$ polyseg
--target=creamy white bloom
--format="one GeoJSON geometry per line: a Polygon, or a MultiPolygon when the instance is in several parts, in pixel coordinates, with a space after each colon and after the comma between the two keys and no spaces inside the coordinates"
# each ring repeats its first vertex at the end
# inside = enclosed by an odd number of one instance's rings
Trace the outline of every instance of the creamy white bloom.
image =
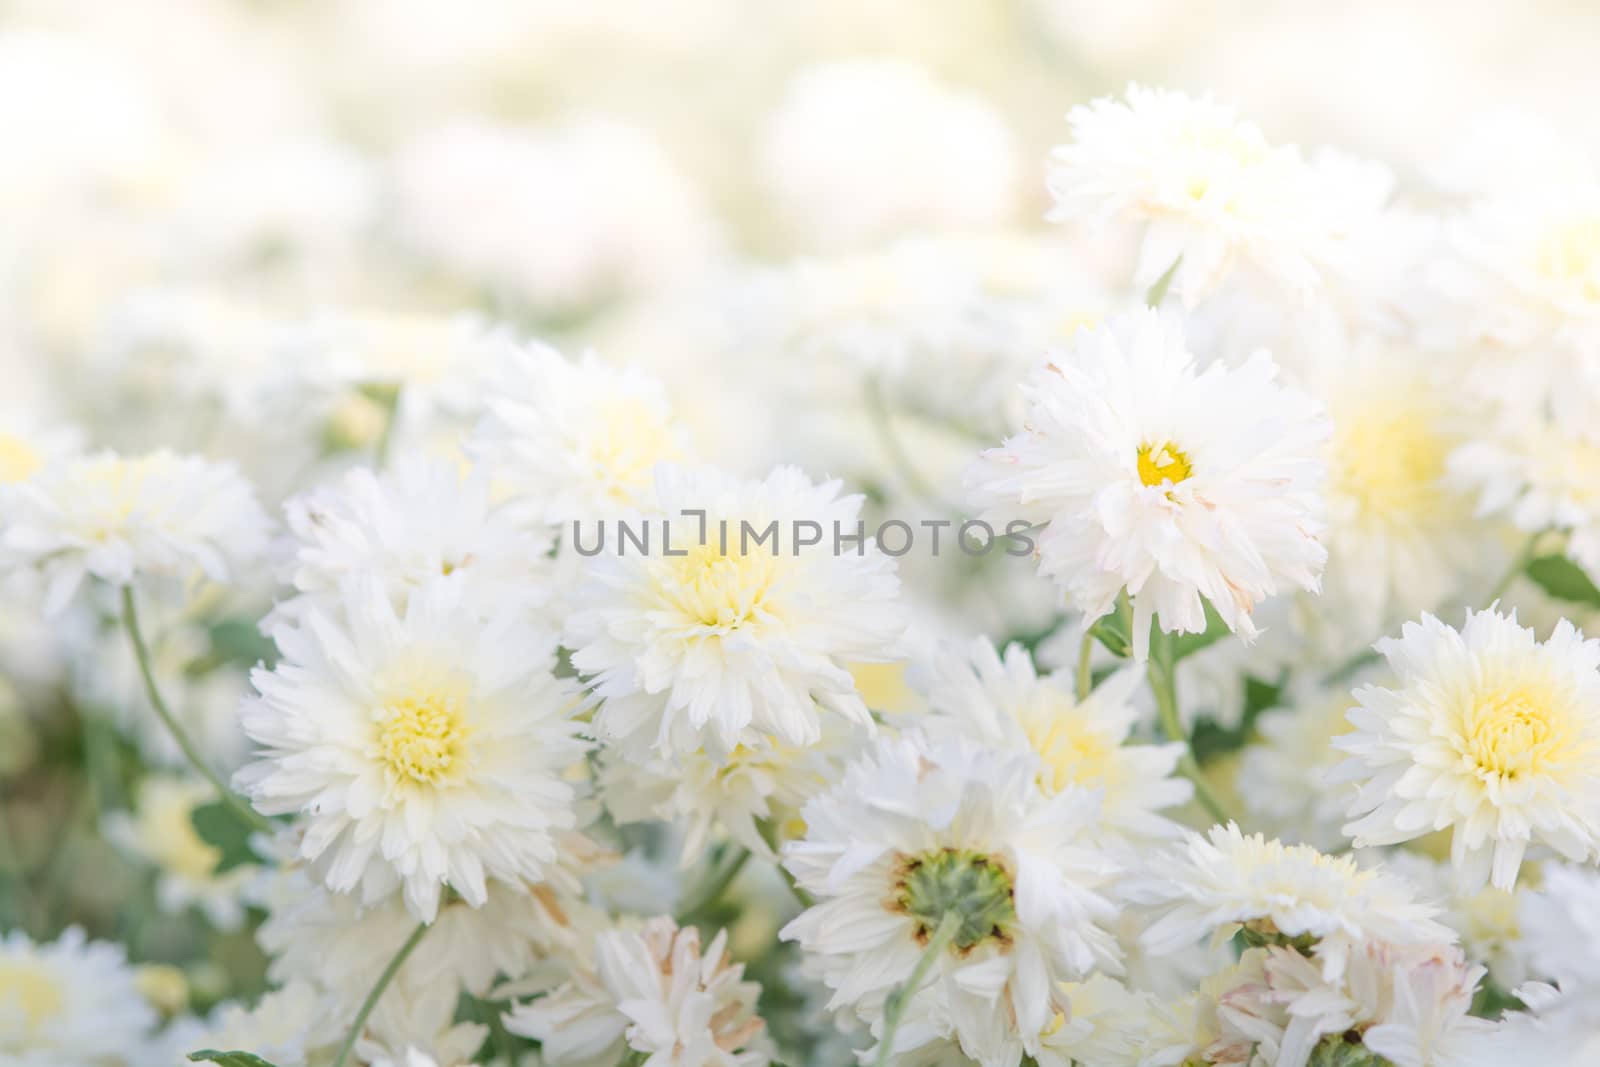
{"type": "Polygon", "coordinates": [[[649,919],[638,929],[619,927],[595,937],[593,966],[542,998],[514,1008],[505,1018],[508,1030],[540,1040],[545,1061],[556,1067],[604,1067],[639,1052],[655,1067],[763,1067],[770,1062],[762,1019],[754,1011],[761,987],[743,979],[743,964],[733,964],[727,952],[727,932],[721,930],[702,952],[699,931],[691,927],[679,929],[668,916],[649,919]]]}
{"type": "Polygon", "coordinates": [[[1327,553],[1320,543],[1319,487],[1326,468],[1320,451],[1330,427],[1313,400],[1276,382],[1276,367],[1263,351],[1235,370],[1216,363],[1199,372],[1176,318],[1150,310],[1115,318],[1108,327],[1079,331],[1072,346],[1025,383],[1028,411],[1023,432],[987,453],[967,478],[972,494],[997,521],[1024,518],[1049,525],[1037,535],[1041,572],[1054,578],[1091,620],[1106,615],[1123,589],[1131,595],[1136,656],[1145,658],[1152,614],[1167,632],[1203,632],[1207,601],[1230,628],[1249,640],[1257,633],[1249,612],[1262,600],[1290,586],[1315,591],[1327,553]]]}
{"type": "Polygon", "coordinates": [[[1345,715],[1350,705],[1349,684],[1342,682],[1329,685],[1294,683],[1287,692],[1284,706],[1266,709],[1252,723],[1259,740],[1244,747],[1235,778],[1235,789],[1250,815],[1249,823],[1263,827],[1287,843],[1304,843],[1323,850],[1336,850],[1346,843],[1341,830],[1353,788],[1346,784],[1337,787],[1326,779],[1345,757],[1333,744],[1333,740],[1350,729],[1345,715]]]}
{"type": "Polygon", "coordinates": [[[608,367],[590,352],[573,362],[546,345],[508,346],[485,384],[486,416],[468,447],[496,478],[520,515],[554,524],[580,523],[590,538],[594,522],[652,506],[656,465],[685,458],[688,444],[659,381],[637,370],[608,367]]]}
{"type": "Polygon", "coordinates": [[[630,753],[613,749],[602,752],[597,784],[607,809],[620,824],[665,819],[683,830],[680,867],[693,866],[721,831],[765,860],[776,861],[762,826],[783,838],[798,823],[801,807],[839,778],[848,762],[863,748],[863,733],[836,715],[821,719],[821,739],[809,745],[790,745],[753,736],[752,731],[721,760],[702,748],[642,760],[630,753]]]}
{"type": "Polygon", "coordinates": [[[1035,1058],[1041,1067],[1073,1067],[1078,1064],[1091,1064],[1097,1067],[1136,1067],[1144,1062],[1143,1036],[1149,1031],[1152,1006],[1148,995],[1128,988],[1117,980],[1101,974],[1094,974],[1082,981],[1062,983],[1059,990],[1067,1005],[1046,1027],[1040,1038],[1040,1048],[1035,1058]]]}
{"type": "Polygon", "coordinates": [[[1376,645],[1399,680],[1393,688],[1370,685],[1357,690],[1348,718],[1354,729],[1334,743],[1349,756],[1334,777],[1360,783],[1345,830],[1359,846],[1399,843],[1436,830],[1452,829],[1452,862],[1468,887],[1491,880],[1497,888],[1511,889],[1528,846],[1542,843],[1574,862],[1589,859],[1600,846],[1600,643],[1587,639],[1564,619],[1543,644],[1511,615],[1469,611],[1460,632],[1428,614],[1404,627],[1401,638],[1385,638],[1376,645]]]}
{"type": "Polygon", "coordinates": [[[704,747],[723,760],[751,731],[783,745],[805,746],[822,738],[821,715],[837,715],[870,731],[871,719],[848,668],[851,663],[898,660],[906,622],[893,561],[868,540],[833,551],[834,530],[855,536],[863,498],[839,495],[839,482],[813,483],[796,468],[779,467],[760,481],[742,482],[709,468],[663,467],[655,487],[661,515],[633,523],[653,539],[649,555],[612,538],[591,562],[567,623],[565,644],[573,650],[572,661],[603,701],[593,723],[603,737],[668,753],[704,747]]]}
{"type": "MultiPolygon", "coordinates": [[[[612,856],[578,833],[566,833],[559,838],[558,865],[548,870],[549,880],[536,884],[490,881],[481,908],[456,899],[442,904],[430,930],[393,978],[394,999],[413,1012],[448,1020],[462,992],[485,997],[499,977],[523,978],[545,961],[579,952],[605,917],[583,899],[578,875],[612,856]]],[[[399,896],[365,907],[354,893],[333,893],[311,883],[303,869],[281,873],[260,902],[269,912],[256,937],[271,959],[267,975],[275,982],[313,981],[327,987],[330,996],[354,1011],[417,925],[399,896]]]]}
{"type": "Polygon", "coordinates": [[[923,68],[901,59],[842,60],[800,71],[761,133],[759,165],[763,182],[794,238],[809,247],[831,250],[859,247],[910,233],[992,227],[1010,220],[1018,205],[1020,171],[1015,136],[977,94],[940,83],[923,68]]]}
{"type": "Polygon", "coordinates": [[[1458,449],[1475,429],[1456,371],[1436,356],[1364,339],[1346,350],[1323,355],[1311,375],[1316,395],[1326,404],[1334,429],[1327,446],[1326,510],[1328,559],[1323,585],[1325,629],[1338,631],[1328,641],[1341,657],[1419,610],[1437,610],[1453,597],[1480,587],[1474,579],[1503,567],[1497,527],[1474,517],[1471,499],[1448,474],[1458,449]]]}
{"type": "Polygon", "coordinates": [[[1081,702],[1075,698],[1073,679],[1063,671],[1040,677],[1027,651],[1018,645],[1008,646],[1003,660],[986,637],[936,655],[925,690],[934,713],[924,728],[934,733],[949,731],[968,736],[990,748],[1035,755],[1039,761],[1038,786],[1047,796],[1075,786],[1099,792],[1101,824],[1090,832],[1108,846],[1133,846],[1180,834],[1180,827],[1157,812],[1183,804],[1192,796],[1192,784],[1174,775],[1184,745],[1130,743],[1130,734],[1140,715],[1130,701],[1143,676],[1135,667],[1124,668],[1103,681],[1081,702]]]}
{"type": "Polygon", "coordinates": [[[20,411],[10,410],[0,412],[0,486],[25,481],[48,466],[78,452],[81,447],[81,436],[74,428],[45,422],[25,409],[20,411]]]}
{"type": "Polygon", "coordinates": [[[1255,125],[1240,120],[1233,109],[1212,100],[1133,85],[1125,102],[1105,97],[1071,110],[1072,140],[1052,152],[1048,183],[1056,204],[1052,219],[1100,218],[1142,229],[1135,285],[1147,289],[1175,267],[1171,288],[1191,307],[1216,289],[1236,266],[1247,266],[1267,276],[1297,299],[1306,301],[1320,280],[1320,267],[1337,252],[1340,239],[1360,225],[1374,206],[1368,197],[1328,196],[1330,185],[1292,146],[1273,146],[1255,125]]]}
{"type": "Polygon", "coordinates": [[[1057,983],[1118,966],[1115,940],[1104,926],[1116,912],[1105,893],[1118,867],[1108,854],[1095,848],[1086,833],[1098,816],[1095,794],[1073,786],[1047,797],[1038,789],[1038,761],[1028,756],[985,750],[960,737],[933,743],[916,734],[885,739],[848,770],[840,784],[805,807],[806,836],[785,846],[785,864],[817,902],[783,929],[781,937],[799,942],[824,982],[835,991],[829,1007],[850,1007],[882,1037],[884,997],[910,974],[929,939],[949,914],[957,918],[956,932],[914,1001],[927,1024],[896,1036],[896,1053],[936,1039],[956,1040],[965,1054],[987,1065],[1014,1064],[1040,1049],[1040,1036],[1059,1010],[1057,983]]]}
{"type": "Polygon", "coordinates": [[[35,944],[20,929],[0,938],[0,1060],[13,1067],[59,1067],[67,1063],[137,1067],[156,1019],[137,988],[122,945],[88,940],[82,930],[72,926],[51,944],[35,944]]]}
{"type": "Polygon", "coordinates": [[[257,668],[252,679],[259,695],[246,701],[239,712],[245,731],[261,748],[256,760],[237,773],[235,782],[264,814],[300,814],[304,831],[297,849],[331,890],[360,892],[371,903],[400,888],[414,917],[432,920],[446,884],[475,907],[487,902],[486,879],[538,882],[557,860],[557,834],[576,825],[574,788],[563,773],[585,753],[572,715],[581,706],[572,684],[555,679],[553,641],[529,627],[512,605],[486,620],[465,599],[465,584],[454,576],[440,576],[413,591],[403,613],[397,613],[385,588],[370,579],[355,579],[344,588],[338,614],[312,607],[297,625],[279,627],[274,635],[283,657],[274,669],[257,668]]]}
{"type": "MultiPolygon", "coordinates": [[[[308,981],[294,981],[267,993],[252,1007],[229,1003],[218,1007],[203,1027],[190,1038],[190,1051],[205,1048],[248,1051],[279,1067],[323,1067],[330,1063],[348,1028],[352,1013],[330,1000],[323,989],[308,981]]],[[[188,1062],[186,1055],[179,1063],[188,1062]]]]}
{"type": "Polygon", "coordinates": [[[480,474],[467,474],[447,462],[408,454],[382,475],[362,466],[349,471],[339,481],[290,500],[286,505],[287,522],[295,541],[282,573],[299,594],[275,607],[275,615],[293,619],[314,604],[325,608],[338,602],[340,586],[354,576],[368,576],[380,583],[400,611],[413,591],[438,575],[460,575],[486,612],[496,603],[536,606],[547,596],[540,580],[552,542],[546,533],[513,521],[505,509],[491,503],[488,481],[480,474]]]}
{"type": "Polygon", "coordinates": [[[1600,578],[1600,418],[1600,401],[1600,365],[1575,360],[1567,370],[1569,387],[1553,391],[1547,403],[1534,406],[1503,404],[1497,418],[1484,424],[1448,458],[1451,482],[1477,494],[1479,515],[1504,516],[1528,535],[1547,530],[1567,531],[1566,553],[1593,577],[1600,578]]]}
{"type": "Polygon", "coordinates": [[[1509,891],[1490,886],[1468,887],[1459,883],[1449,862],[1402,849],[1391,849],[1373,857],[1372,861],[1415,885],[1424,899],[1438,902],[1442,907],[1441,921],[1456,932],[1467,958],[1484,964],[1499,989],[1512,990],[1526,981],[1531,973],[1528,963],[1532,950],[1531,940],[1534,926],[1527,917],[1533,908],[1553,906],[1538,898],[1525,880],[1509,891]]]}
{"type": "Polygon", "coordinates": [[[1270,946],[1263,951],[1260,980],[1235,987],[1219,1001],[1218,1014],[1224,1033],[1233,1033],[1236,1046],[1254,1042],[1254,1063],[1269,1063],[1276,1067],[1304,1067],[1323,1048],[1343,1052],[1355,1034],[1365,1048],[1400,1067],[1475,1067],[1490,1022],[1467,1015],[1483,968],[1467,966],[1460,949],[1449,945],[1394,946],[1375,942],[1362,946],[1351,958],[1348,972],[1331,980],[1317,965],[1292,947],[1270,946]]]}
{"type": "Polygon", "coordinates": [[[1600,354],[1600,185],[1591,178],[1586,181],[1527,182],[1511,193],[1490,197],[1456,223],[1451,235],[1456,249],[1477,273],[1463,296],[1459,310],[1472,334],[1500,357],[1514,359],[1521,375],[1554,386],[1572,354],[1600,354]]]}
{"type": "Polygon", "coordinates": [[[1524,938],[1523,945],[1531,971],[1571,992],[1600,993],[1600,914],[1594,906],[1600,898],[1600,873],[1588,867],[1551,863],[1541,867],[1542,883],[1537,889],[1520,893],[1520,906],[1517,911],[1524,938]]]}
{"type": "Polygon", "coordinates": [[[246,916],[242,896],[245,883],[256,874],[252,865],[241,865],[221,874],[216,871],[223,852],[202,840],[192,821],[195,808],[216,801],[215,789],[202,780],[150,775],[139,784],[134,813],[112,812],[107,816],[105,830],[107,837],[157,869],[156,898],[162,909],[170,913],[180,913],[192,906],[198,908],[213,926],[226,930],[238,929],[246,916]]]}
{"type": "Polygon", "coordinates": [[[250,486],[231,465],[162,450],[129,459],[107,451],[73,458],[41,470],[26,481],[0,487],[0,567],[39,566],[49,578],[48,610],[60,611],[88,574],[124,586],[139,576],[184,579],[200,576],[226,583],[261,553],[265,546],[268,522],[250,486]]]}
{"type": "Polygon", "coordinates": [[[1206,836],[1192,834],[1184,845],[1153,866],[1136,890],[1141,897],[1166,909],[1144,934],[1145,945],[1154,952],[1183,947],[1214,933],[1230,933],[1242,926],[1250,936],[1262,940],[1307,938],[1323,973],[1331,979],[1341,975],[1352,951],[1373,939],[1395,944],[1450,943],[1453,934],[1435,920],[1437,909],[1419,902],[1407,883],[1380,870],[1363,870],[1349,857],[1331,857],[1305,845],[1288,846],[1260,835],[1245,835],[1233,823],[1212,828],[1206,836]]]}

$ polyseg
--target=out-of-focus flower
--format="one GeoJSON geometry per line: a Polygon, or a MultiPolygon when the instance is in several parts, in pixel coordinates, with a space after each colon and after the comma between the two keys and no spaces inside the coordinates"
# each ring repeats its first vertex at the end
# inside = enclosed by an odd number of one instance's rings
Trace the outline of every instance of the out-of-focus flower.
{"type": "Polygon", "coordinates": [[[870,729],[870,717],[847,667],[853,663],[898,660],[907,620],[899,601],[893,561],[867,539],[835,552],[832,538],[856,536],[862,498],[839,496],[839,482],[813,483],[796,468],[779,468],[760,481],[742,482],[709,468],[666,467],[657,478],[659,515],[639,523],[657,546],[652,555],[629,551],[619,538],[609,538],[574,597],[576,609],[568,619],[566,643],[573,651],[572,661],[602,701],[594,722],[602,737],[622,745],[653,747],[664,754],[705,748],[721,759],[753,735],[786,745],[812,745],[822,737],[820,716],[831,714],[870,729]]]}
{"type": "Polygon", "coordinates": [[[1320,268],[1336,255],[1341,239],[1358,228],[1373,207],[1370,198],[1326,196],[1335,187],[1304,161],[1296,148],[1271,145],[1255,125],[1240,120],[1234,110],[1209,99],[1131,86],[1125,103],[1107,97],[1073,109],[1069,117],[1074,138],[1051,155],[1050,184],[1057,220],[1104,219],[1137,227],[1142,233],[1134,284],[1146,290],[1172,270],[1171,288],[1191,307],[1215,290],[1235,267],[1243,264],[1263,274],[1299,300],[1306,301],[1320,280],[1320,268]]]}
{"type": "Polygon", "coordinates": [[[852,60],[805,69],[795,78],[761,135],[760,162],[762,178],[790,232],[808,247],[829,251],[857,248],[914,232],[946,232],[998,226],[1008,222],[1017,210],[1021,171],[1013,134],[977,94],[942,85],[924,69],[902,60],[852,60]]]}
{"type": "Polygon", "coordinates": [[[485,387],[487,413],[469,447],[495,477],[518,515],[553,524],[591,523],[653,506],[656,465],[684,459],[688,443],[659,382],[641,371],[608,367],[590,353],[573,362],[545,345],[506,349],[485,387]]]}
{"type": "Polygon", "coordinates": [[[138,989],[122,946],[88,939],[81,929],[73,927],[51,944],[36,944],[18,929],[0,939],[0,1056],[17,1067],[59,1067],[67,1063],[107,1064],[116,1067],[138,1067],[156,1019],[138,989]]]}
{"type": "Polygon", "coordinates": [[[577,116],[547,128],[510,126],[479,119],[461,119],[426,131],[403,146],[393,166],[400,230],[427,261],[446,268],[502,297],[547,313],[583,310],[613,298],[679,283],[707,264],[720,241],[699,195],[653,136],[624,122],[597,116],[577,116]],[[491,205],[495,210],[462,213],[466,205],[491,205]]]}
{"type": "Polygon", "coordinates": [[[602,1067],[636,1052],[658,1067],[763,1067],[770,1062],[763,1022],[755,1010],[761,987],[743,979],[743,965],[731,962],[726,950],[727,934],[721,930],[702,953],[699,930],[679,927],[665,916],[649,919],[640,929],[616,928],[595,937],[593,966],[539,1000],[515,1008],[505,1017],[508,1030],[540,1040],[545,1060],[556,1067],[602,1067]]]}
{"type": "Polygon", "coordinates": [[[0,488],[0,567],[39,566],[48,576],[47,610],[58,611],[67,604],[87,574],[123,586],[142,576],[187,579],[200,575],[224,583],[257,557],[265,547],[268,522],[252,490],[232,466],[163,450],[130,459],[106,452],[72,458],[38,472],[29,480],[0,488]]]}
{"type": "Polygon", "coordinates": [[[242,889],[256,872],[249,864],[218,874],[222,851],[202,840],[193,823],[194,809],[215,799],[215,790],[203,781],[151,775],[140,784],[133,815],[111,812],[106,829],[107,837],[157,868],[157,900],[165,911],[179,913],[191,906],[198,908],[216,928],[227,930],[239,928],[245,917],[242,889]]]}

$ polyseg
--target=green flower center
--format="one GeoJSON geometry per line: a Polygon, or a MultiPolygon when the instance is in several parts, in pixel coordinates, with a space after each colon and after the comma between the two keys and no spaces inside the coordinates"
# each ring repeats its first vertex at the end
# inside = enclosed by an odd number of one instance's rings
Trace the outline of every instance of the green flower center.
{"type": "Polygon", "coordinates": [[[962,954],[990,938],[1006,943],[1015,917],[1012,881],[1002,864],[990,857],[969,851],[947,848],[901,859],[893,904],[916,921],[916,940],[925,944],[947,914],[958,915],[960,923],[950,944],[962,954]]]}

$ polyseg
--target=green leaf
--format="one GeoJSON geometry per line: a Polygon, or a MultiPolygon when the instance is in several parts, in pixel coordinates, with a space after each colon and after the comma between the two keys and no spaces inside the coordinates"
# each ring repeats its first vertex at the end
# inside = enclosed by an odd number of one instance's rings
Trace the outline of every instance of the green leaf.
{"type": "Polygon", "coordinates": [[[188,1059],[193,1062],[210,1062],[226,1067],[276,1067],[268,1061],[250,1053],[239,1051],[199,1050],[189,1054],[188,1059]]]}
{"type": "Polygon", "coordinates": [[[210,638],[213,655],[224,661],[250,666],[263,662],[271,664],[277,655],[274,644],[262,634],[255,623],[240,619],[224,619],[211,627],[210,638]]]}
{"type": "Polygon", "coordinates": [[[1600,590],[1580,567],[1564,556],[1553,555],[1537,558],[1529,563],[1526,572],[1529,578],[1554,598],[1600,607],[1600,590]]]}
{"type": "Polygon", "coordinates": [[[1229,635],[1231,631],[1208,600],[1204,605],[1207,627],[1202,633],[1179,633],[1174,635],[1173,648],[1173,662],[1175,663],[1229,635]]]}
{"type": "Polygon", "coordinates": [[[1090,628],[1089,633],[1114,655],[1120,658],[1127,658],[1131,653],[1131,641],[1126,618],[1119,610],[1097,619],[1090,628]]]}
{"type": "Polygon", "coordinates": [[[222,853],[214,873],[220,874],[241,866],[261,862],[250,847],[249,840],[254,828],[228,805],[219,801],[195,807],[191,815],[191,822],[201,839],[222,853]]]}

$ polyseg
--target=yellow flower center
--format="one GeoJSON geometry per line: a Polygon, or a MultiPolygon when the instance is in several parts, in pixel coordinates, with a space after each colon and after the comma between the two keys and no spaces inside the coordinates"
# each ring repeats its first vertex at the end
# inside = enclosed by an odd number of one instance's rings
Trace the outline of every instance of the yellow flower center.
{"type": "Polygon", "coordinates": [[[471,730],[466,717],[467,695],[465,684],[451,683],[416,688],[387,706],[376,746],[393,781],[407,781],[421,785],[438,785],[459,771],[466,758],[466,746],[471,730]]]}
{"type": "Polygon", "coordinates": [[[722,552],[713,534],[707,544],[690,547],[684,556],[666,559],[664,590],[668,600],[693,622],[730,631],[751,622],[765,606],[781,569],[781,558],[771,555],[770,550],[752,544],[748,553],[737,553],[739,532],[736,523],[729,522],[729,553],[722,552]]]}
{"type": "Polygon", "coordinates": [[[1022,719],[1022,726],[1031,746],[1041,759],[1039,783],[1047,793],[1056,793],[1070,785],[1110,785],[1115,775],[1114,755],[1120,746],[1095,729],[1075,707],[1044,709],[1043,714],[1022,719]]]}
{"type": "Polygon", "coordinates": [[[1139,447],[1137,454],[1137,468],[1142,484],[1152,487],[1170,483],[1175,485],[1189,478],[1193,471],[1188,455],[1169,442],[1160,445],[1144,444],[1139,447]]]}
{"type": "Polygon", "coordinates": [[[1432,412],[1410,398],[1384,398],[1365,396],[1349,418],[1338,419],[1332,445],[1331,472],[1334,491],[1354,502],[1363,520],[1391,522],[1436,515],[1442,503],[1441,481],[1454,442],[1439,431],[1432,412]]]}
{"type": "Polygon", "coordinates": [[[609,487],[609,495],[621,504],[634,503],[639,490],[649,486],[656,464],[681,459],[682,453],[669,421],[642,399],[625,396],[614,399],[602,406],[595,421],[596,432],[583,449],[583,454],[603,484],[609,487]]]}
{"type": "Polygon", "coordinates": [[[0,484],[8,484],[20,482],[28,478],[39,469],[43,461],[39,453],[19,436],[0,432],[0,484]]]}
{"type": "Polygon", "coordinates": [[[65,991],[55,976],[41,967],[24,962],[0,962],[0,1016],[11,1014],[19,1009],[26,1028],[25,1040],[63,1012],[66,1001],[65,991]]]}
{"type": "Polygon", "coordinates": [[[1564,760],[1571,752],[1570,724],[1563,705],[1556,694],[1541,686],[1520,686],[1491,692],[1479,698],[1470,708],[1464,724],[1463,754],[1483,776],[1515,780],[1522,777],[1545,773],[1564,760]]]}
{"type": "Polygon", "coordinates": [[[1574,286],[1585,300],[1600,301],[1600,218],[1590,217],[1565,225],[1554,227],[1544,234],[1535,251],[1535,268],[1541,276],[1552,281],[1574,286]]]}

